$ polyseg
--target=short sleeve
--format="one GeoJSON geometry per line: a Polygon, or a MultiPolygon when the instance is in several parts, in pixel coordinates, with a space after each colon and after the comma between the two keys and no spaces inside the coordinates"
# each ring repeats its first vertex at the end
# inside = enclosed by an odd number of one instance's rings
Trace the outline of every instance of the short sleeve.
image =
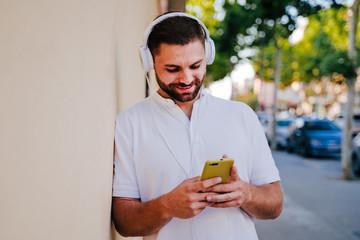
{"type": "Polygon", "coordinates": [[[279,172],[276,166],[263,129],[257,117],[254,112],[254,129],[251,135],[251,144],[253,156],[252,163],[252,171],[250,179],[250,183],[258,186],[261,185],[281,180],[280,179],[279,172]]]}
{"type": "Polygon", "coordinates": [[[131,142],[131,131],[129,130],[130,126],[127,122],[118,115],[116,122],[115,139],[114,162],[113,190],[113,197],[119,197],[140,198],[136,175],[135,167],[133,159],[133,150],[131,142]]]}

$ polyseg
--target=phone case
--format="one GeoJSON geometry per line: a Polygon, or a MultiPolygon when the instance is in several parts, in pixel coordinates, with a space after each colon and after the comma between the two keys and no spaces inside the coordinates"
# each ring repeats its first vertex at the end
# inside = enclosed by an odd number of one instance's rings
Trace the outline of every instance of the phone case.
{"type": "Polygon", "coordinates": [[[219,159],[209,160],[205,163],[201,177],[201,180],[203,180],[214,177],[219,177],[223,178],[221,183],[227,183],[230,175],[231,169],[234,163],[234,159],[230,158],[221,158],[223,159],[219,159]]]}

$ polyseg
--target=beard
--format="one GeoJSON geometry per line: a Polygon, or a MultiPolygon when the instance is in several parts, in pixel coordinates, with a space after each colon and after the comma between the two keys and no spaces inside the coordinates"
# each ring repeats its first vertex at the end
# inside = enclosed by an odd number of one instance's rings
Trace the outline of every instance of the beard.
{"type": "Polygon", "coordinates": [[[155,72],[157,82],[160,88],[172,99],[181,102],[188,102],[194,100],[197,96],[201,88],[205,75],[205,73],[202,79],[196,78],[189,84],[179,83],[172,83],[168,85],[167,85],[163,82],[161,80],[155,72]],[[192,92],[182,93],[177,92],[176,89],[178,87],[186,88],[187,87],[192,87],[194,84],[195,88],[192,92]]]}

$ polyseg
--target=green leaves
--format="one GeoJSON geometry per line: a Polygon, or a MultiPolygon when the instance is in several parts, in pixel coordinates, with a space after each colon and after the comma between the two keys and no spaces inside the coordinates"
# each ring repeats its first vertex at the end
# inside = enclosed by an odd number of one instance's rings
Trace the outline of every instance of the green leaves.
{"type": "MultiPolygon", "coordinates": [[[[353,64],[350,60],[346,51],[348,42],[347,25],[347,13],[345,8],[330,9],[322,10],[310,17],[308,25],[304,33],[304,38],[298,43],[290,49],[285,49],[284,55],[290,56],[290,62],[295,61],[299,63],[299,67],[297,70],[300,76],[299,80],[306,82],[313,80],[319,79],[324,76],[333,76],[334,73],[343,75],[343,77],[348,78],[355,77],[356,75],[355,69],[353,64]]],[[[284,62],[284,69],[287,68],[285,60],[284,62]]],[[[291,77],[289,72],[286,77],[291,77]]]]}
{"type": "Polygon", "coordinates": [[[357,75],[353,62],[348,56],[347,52],[342,50],[338,50],[324,57],[324,58],[320,64],[320,68],[330,75],[330,74],[335,73],[343,75],[346,78],[355,78],[357,75]]]}

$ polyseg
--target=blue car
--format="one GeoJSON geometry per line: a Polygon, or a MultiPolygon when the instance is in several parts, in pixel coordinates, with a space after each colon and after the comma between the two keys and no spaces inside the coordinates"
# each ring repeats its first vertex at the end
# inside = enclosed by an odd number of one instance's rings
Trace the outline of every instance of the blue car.
{"type": "Polygon", "coordinates": [[[308,119],[300,118],[295,120],[290,128],[289,135],[287,139],[287,150],[290,152],[295,152],[299,153],[304,156],[316,156],[341,157],[341,146],[342,132],[340,128],[331,121],[327,120],[313,119],[308,119]]]}

